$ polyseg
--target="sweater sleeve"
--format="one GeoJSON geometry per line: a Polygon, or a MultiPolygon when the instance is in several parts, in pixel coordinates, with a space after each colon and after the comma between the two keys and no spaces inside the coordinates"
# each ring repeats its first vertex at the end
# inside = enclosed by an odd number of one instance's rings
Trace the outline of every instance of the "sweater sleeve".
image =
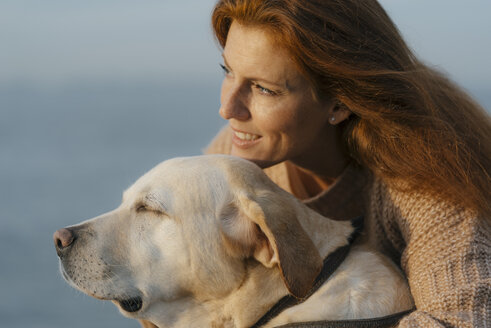
{"type": "Polygon", "coordinates": [[[232,131],[228,124],[223,127],[208,145],[203,151],[204,154],[225,154],[227,155],[231,153],[232,141],[232,131]]]}
{"type": "Polygon", "coordinates": [[[436,200],[431,197],[415,193],[406,193],[385,188],[380,185],[375,192],[371,211],[379,218],[370,226],[372,239],[378,239],[377,244],[396,260],[400,259],[401,266],[406,274],[416,306],[416,311],[402,319],[399,328],[415,327],[491,327],[491,244],[490,240],[491,228],[489,221],[479,217],[474,213],[436,200]]]}

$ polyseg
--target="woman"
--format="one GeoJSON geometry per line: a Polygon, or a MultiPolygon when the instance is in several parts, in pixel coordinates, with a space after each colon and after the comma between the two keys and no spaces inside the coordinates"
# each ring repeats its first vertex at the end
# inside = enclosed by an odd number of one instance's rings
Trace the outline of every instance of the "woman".
{"type": "Polygon", "coordinates": [[[483,327],[491,324],[490,234],[491,230],[491,122],[484,110],[444,76],[421,63],[409,50],[393,23],[376,0],[218,0],[212,16],[214,32],[223,50],[225,76],[222,87],[220,115],[230,122],[208,147],[207,153],[228,153],[252,160],[262,166],[273,180],[322,214],[340,220],[351,219],[361,214],[365,216],[367,241],[399,263],[408,278],[417,309],[400,322],[400,327],[483,327]]]}

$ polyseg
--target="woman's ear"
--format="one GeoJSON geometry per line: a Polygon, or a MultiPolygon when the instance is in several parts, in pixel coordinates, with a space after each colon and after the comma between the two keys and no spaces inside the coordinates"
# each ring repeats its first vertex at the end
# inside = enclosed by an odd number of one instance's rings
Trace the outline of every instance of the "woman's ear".
{"type": "Polygon", "coordinates": [[[352,113],[346,106],[337,100],[334,100],[330,105],[328,110],[329,114],[328,116],[329,118],[329,123],[332,125],[336,125],[346,120],[352,113]]]}

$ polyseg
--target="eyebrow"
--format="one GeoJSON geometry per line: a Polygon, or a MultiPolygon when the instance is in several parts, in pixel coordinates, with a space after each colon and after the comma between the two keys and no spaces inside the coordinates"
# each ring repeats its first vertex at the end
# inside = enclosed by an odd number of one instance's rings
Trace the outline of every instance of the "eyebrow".
{"type": "Polygon", "coordinates": [[[148,194],[142,199],[142,203],[145,203],[165,213],[168,213],[168,210],[166,206],[156,195],[152,194],[148,194]]]}
{"type": "MultiPolygon", "coordinates": [[[[288,90],[288,84],[287,80],[284,84],[275,82],[262,78],[257,78],[251,77],[253,78],[246,78],[249,80],[255,82],[265,82],[265,83],[277,86],[281,88],[287,88],[288,90]]],[[[230,65],[228,63],[224,54],[223,52],[221,55],[223,59],[225,66],[229,69],[231,69],[230,65]]]]}

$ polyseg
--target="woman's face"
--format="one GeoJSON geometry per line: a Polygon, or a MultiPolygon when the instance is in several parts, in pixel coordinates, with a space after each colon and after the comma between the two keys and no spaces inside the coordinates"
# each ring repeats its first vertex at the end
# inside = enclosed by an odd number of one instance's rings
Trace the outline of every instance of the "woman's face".
{"type": "Polygon", "coordinates": [[[272,164],[301,157],[319,148],[317,144],[326,141],[321,135],[328,124],[334,101],[315,101],[310,84],[297,68],[287,51],[273,42],[267,31],[257,27],[246,26],[233,22],[229,31],[223,53],[225,77],[222,85],[220,115],[229,122],[234,132],[233,139],[232,154],[248,159],[272,164]]]}

